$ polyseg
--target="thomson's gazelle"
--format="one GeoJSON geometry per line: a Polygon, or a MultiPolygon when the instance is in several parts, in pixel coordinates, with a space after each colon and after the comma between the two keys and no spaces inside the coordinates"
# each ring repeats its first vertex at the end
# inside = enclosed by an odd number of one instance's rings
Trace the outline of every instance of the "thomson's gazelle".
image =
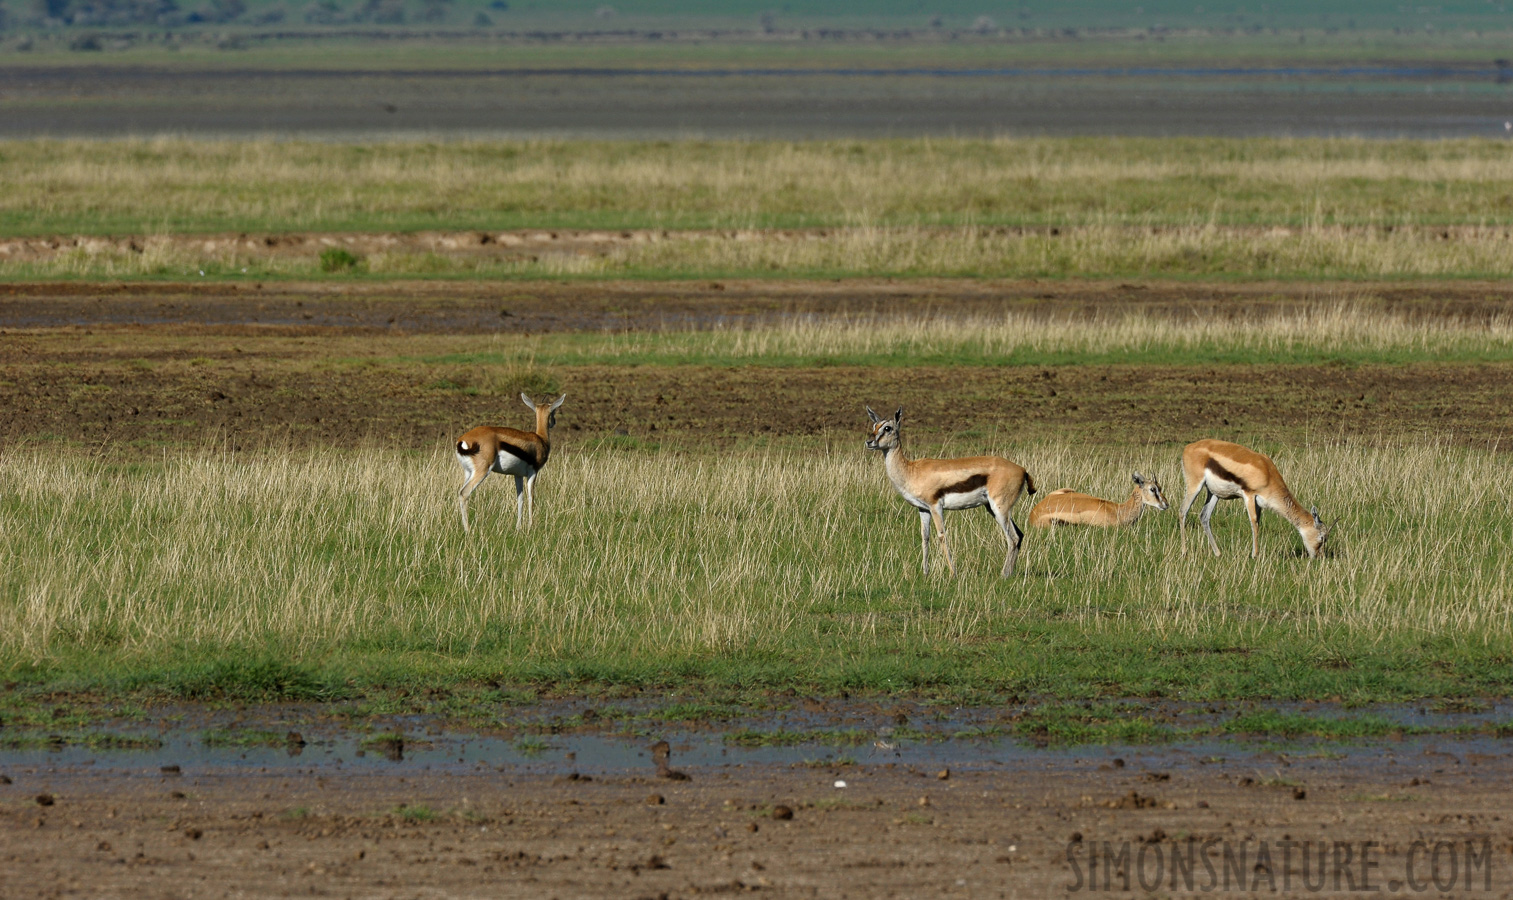
{"type": "Polygon", "coordinates": [[[466,480],[459,492],[459,507],[465,532],[468,528],[467,500],[491,471],[514,476],[517,493],[517,517],[516,528],[520,527],[523,509],[527,511],[528,520],[533,524],[533,490],[535,478],[548,459],[550,453],[549,430],[555,421],[555,411],[565,402],[566,393],[548,406],[538,406],[523,392],[520,399],[535,413],[536,425],[534,433],[501,427],[481,426],[467,432],[458,439],[456,446],[457,457],[466,475],[466,480]]]}
{"type": "Polygon", "coordinates": [[[1159,511],[1167,509],[1169,505],[1155,476],[1147,478],[1135,471],[1133,478],[1135,488],[1125,503],[1119,504],[1067,489],[1061,489],[1050,493],[1031,510],[1029,521],[1030,527],[1048,527],[1066,525],[1100,526],[1107,527],[1133,525],[1140,517],[1145,507],[1149,506],[1159,511]]]}
{"type": "Polygon", "coordinates": [[[991,456],[951,459],[907,459],[902,448],[901,427],[902,407],[890,418],[880,418],[869,406],[866,410],[872,422],[866,448],[883,452],[887,477],[904,499],[919,511],[921,532],[923,570],[928,574],[928,543],[932,519],[940,541],[941,551],[953,576],[955,571],[943,524],[943,510],[985,506],[1000,526],[1009,545],[1001,575],[1006,577],[1013,572],[1023,533],[1009,516],[1023,490],[1033,495],[1036,487],[1025,469],[1004,458],[991,456]]]}
{"type": "Polygon", "coordinates": [[[1200,520],[1214,554],[1218,556],[1220,552],[1210,525],[1211,516],[1220,499],[1243,499],[1252,529],[1252,559],[1259,554],[1259,523],[1261,509],[1271,509],[1289,521],[1299,532],[1309,557],[1316,557],[1327,537],[1328,529],[1319,518],[1317,508],[1307,511],[1294,499],[1270,457],[1234,443],[1209,439],[1190,444],[1183,451],[1182,462],[1186,483],[1186,491],[1179,518],[1184,550],[1186,516],[1200,489],[1208,489],[1209,497],[1201,512],[1200,520]]]}

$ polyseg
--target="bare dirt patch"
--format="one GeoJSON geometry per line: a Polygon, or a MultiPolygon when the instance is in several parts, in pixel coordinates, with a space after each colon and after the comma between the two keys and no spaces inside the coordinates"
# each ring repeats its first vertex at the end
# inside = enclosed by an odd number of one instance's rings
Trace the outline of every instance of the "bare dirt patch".
{"type": "MultiPolygon", "coordinates": [[[[558,417],[561,445],[632,439],[641,447],[760,447],[792,440],[859,441],[862,405],[903,405],[924,435],[972,423],[971,442],[989,438],[997,444],[1052,435],[1074,435],[1143,443],[1182,442],[1219,428],[1237,434],[1442,438],[1481,445],[1507,440],[1513,430],[1513,365],[1420,365],[1339,368],[1298,366],[1158,366],[830,368],[592,366],[551,368],[552,388],[568,391],[572,401],[558,417]]],[[[467,367],[416,362],[327,367],[243,340],[234,347],[204,344],[152,353],[142,346],[77,351],[51,339],[14,339],[0,356],[0,398],[9,413],[0,427],[3,443],[61,440],[119,453],[212,443],[238,449],[378,441],[391,449],[431,449],[474,423],[523,423],[526,412],[512,391],[472,394],[467,367]]]]}
{"type": "MultiPolygon", "coordinates": [[[[214,283],[53,282],[0,284],[0,332],[74,327],[95,329],[149,326],[163,333],[277,334],[394,333],[404,334],[529,333],[706,327],[720,323],[757,324],[792,315],[985,315],[1010,311],[1050,316],[1140,313],[1179,318],[1211,317],[1242,318],[1300,308],[1324,301],[1354,300],[1389,313],[1427,320],[1484,321],[1504,314],[1513,298],[1513,287],[1501,282],[1357,283],[1242,282],[1016,281],[944,279],[732,280],[559,282],[437,281],[222,282],[214,283]]],[[[314,240],[311,236],[279,236],[279,240],[314,240]]]]}
{"type": "MultiPolygon", "coordinates": [[[[396,449],[431,449],[476,422],[513,423],[519,416],[517,386],[484,383],[468,365],[425,362],[469,348],[458,336],[701,327],[721,322],[750,323],[813,313],[966,315],[1014,309],[1060,316],[1135,310],[1170,316],[1244,316],[1311,303],[1338,286],[1090,283],[872,282],[266,285],[7,285],[0,293],[0,399],[9,413],[0,424],[0,442],[63,440],[118,452],[218,442],[233,447],[328,445],[339,441],[376,440],[396,449]]],[[[548,387],[572,394],[559,422],[568,445],[604,439],[665,446],[759,447],[793,438],[852,441],[863,404],[904,405],[927,432],[973,422],[972,441],[1077,435],[1183,444],[1198,432],[1287,436],[1441,437],[1470,444],[1506,443],[1513,430],[1513,369],[1505,364],[1313,366],[1121,365],[1038,367],[860,367],[562,366],[543,373],[548,387]]],[[[1502,314],[1513,293],[1507,285],[1365,285],[1363,301],[1415,318],[1480,320],[1502,314]]]]}
{"type": "Polygon", "coordinates": [[[167,889],[175,896],[557,896],[680,897],[772,891],[784,896],[1037,896],[1090,889],[1090,856],[1129,847],[1134,858],[1096,873],[1098,890],[1120,890],[1124,879],[1155,876],[1153,857],[1198,853],[1195,891],[1205,884],[1204,855],[1223,873],[1223,853],[1246,851],[1246,863],[1228,877],[1262,891],[1324,877],[1331,894],[1363,886],[1359,848],[1372,841],[1370,880],[1381,892],[1431,878],[1423,846],[1457,845],[1456,890],[1507,885],[1513,827],[1507,819],[1509,756],[1468,751],[1453,744],[1382,751],[1378,764],[1263,752],[1175,765],[1157,755],[1108,750],[1103,758],[1046,759],[1024,764],[941,771],[898,765],[773,767],[737,765],[688,768],[689,780],[659,779],[653,770],[595,775],[513,769],[461,772],[317,768],[259,773],[96,766],[13,769],[0,797],[7,897],[138,896],[167,889]],[[1318,854],[1338,844],[1352,844],[1353,864],[1318,854]],[[1485,856],[1473,875],[1467,844],[1485,856]],[[1295,847],[1289,864],[1279,855],[1286,841],[1295,847]],[[1256,852],[1264,841],[1272,855],[1263,863],[1256,852]],[[1300,857],[1304,842],[1314,851],[1308,865],[1300,857]],[[54,802],[44,808],[33,799],[45,792],[54,802]],[[1145,849],[1145,869],[1131,865],[1145,849]]]}

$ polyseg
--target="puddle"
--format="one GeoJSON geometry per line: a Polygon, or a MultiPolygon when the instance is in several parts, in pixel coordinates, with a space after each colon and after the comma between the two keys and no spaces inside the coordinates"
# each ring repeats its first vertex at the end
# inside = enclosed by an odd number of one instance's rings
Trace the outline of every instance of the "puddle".
{"type": "Polygon", "coordinates": [[[274,706],[228,711],[189,707],[154,710],[155,722],[113,722],[47,742],[0,747],[0,770],[108,769],[128,776],[171,778],[177,774],[286,774],[293,771],[397,774],[408,771],[471,773],[492,770],[520,773],[606,775],[655,772],[654,743],[669,742],[672,769],[753,766],[895,766],[968,770],[1007,767],[1109,764],[1180,770],[1224,759],[1322,758],[1348,765],[1352,759],[1432,755],[1501,757],[1513,753],[1513,741],[1495,736],[1493,725],[1508,718],[1496,703],[1464,712],[1440,712],[1418,705],[1380,706],[1358,711],[1325,704],[1244,704],[1225,707],[1136,702],[1085,707],[1107,718],[1109,712],[1156,721],[1190,736],[1176,741],[1141,744],[1040,745],[1013,730],[1013,723],[1045,709],[1078,710],[1077,706],[938,707],[910,702],[799,701],[801,705],[777,710],[742,710],[704,722],[659,722],[677,711],[664,700],[636,702],[581,699],[502,708],[499,729],[463,729],[432,715],[384,716],[353,721],[337,719],[330,707],[274,706]],[[1310,721],[1352,721],[1366,715],[1421,734],[1403,733],[1347,741],[1302,737],[1222,736],[1223,723],[1263,713],[1308,717],[1310,721]]]}

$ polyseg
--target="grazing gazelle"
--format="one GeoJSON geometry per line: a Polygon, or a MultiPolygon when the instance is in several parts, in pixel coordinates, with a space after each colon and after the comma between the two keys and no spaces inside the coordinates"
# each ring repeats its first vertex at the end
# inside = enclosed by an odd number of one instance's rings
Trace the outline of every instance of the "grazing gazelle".
{"type": "Polygon", "coordinates": [[[456,445],[457,457],[466,475],[466,480],[459,492],[459,507],[465,532],[468,528],[467,500],[491,471],[514,476],[517,493],[517,517],[516,528],[520,527],[523,508],[528,510],[529,522],[533,525],[533,488],[535,478],[548,459],[550,453],[549,430],[555,422],[555,411],[565,402],[566,393],[547,406],[538,406],[523,392],[520,399],[535,413],[536,425],[534,433],[501,427],[479,426],[461,435],[456,445]]]}
{"type": "Polygon", "coordinates": [[[1135,471],[1133,478],[1135,488],[1125,503],[1119,504],[1067,489],[1061,489],[1051,492],[1031,510],[1029,521],[1030,527],[1047,527],[1068,525],[1100,526],[1104,527],[1130,526],[1136,523],[1147,506],[1163,512],[1169,505],[1155,476],[1147,478],[1135,471]]]}
{"type": "Polygon", "coordinates": [[[902,448],[901,425],[902,407],[889,419],[881,418],[868,406],[866,410],[872,422],[866,448],[883,452],[887,477],[904,499],[920,512],[923,571],[929,573],[928,544],[932,519],[939,537],[941,551],[953,576],[955,571],[943,524],[943,511],[985,506],[1003,531],[1008,547],[1002,575],[1006,577],[1013,572],[1023,533],[1009,516],[1024,489],[1033,495],[1036,489],[1030,475],[1020,466],[1004,458],[991,456],[951,459],[907,459],[902,448]]]}
{"type": "Polygon", "coordinates": [[[1260,512],[1263,508],[1275,511],[1297,528],[1310,558],[1316,557],[1327,537],[1328,529],[1319,518],[1317,508],[1307,511],[1294,499],[1270,457],[1234,443],[1210,439],[1189,444],[1183,451],[1182,464],[1186,482],[1186,492],[1179,516],[1182,545],[1185,553],[1185,519],[1200,489],[1206,488],[1210,494],[1199,517],[1214,554],[1218,556],[1220,552],[1210,525],[1211,516],[1220,499],[1243,499],[1252,530],[1252,558],[1258,557],[1260,512]]]}

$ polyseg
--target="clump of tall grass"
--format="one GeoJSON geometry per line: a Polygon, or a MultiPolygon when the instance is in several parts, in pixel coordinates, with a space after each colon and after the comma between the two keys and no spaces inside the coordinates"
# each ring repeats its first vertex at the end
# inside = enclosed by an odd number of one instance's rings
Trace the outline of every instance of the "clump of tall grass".
{"type": "MultiPolygon", "coordinates": [[[[988,680],[1056,682],[1027,672],[1094,640],[1160,655],[1162,646],[1236,647],[1281,656],[1388,654],[1405,666],[1424,646],[1490,653],[1513,639],[1509,560],[1513,497],[1502,457],[1427,444],[1393,447],[1354,443],[1270,448],[1299,500],[1319,507],[1334,529],[1327,558],[1306,561],[1294,532],[1273,516],[1264,521],[1261,559],[1248,560],[1249,529],[1237,504],[1215,516],[1224,559],[1209,557],[1191,528],[1184,556],[1173,513],[1146,516],[1133,530],[1030,532],[1015,578],[997,580],[1002,538],[985,516],[950,514],[960,578],[919,573],[916,520],[884,483],[879,461],[861,451],[788,457],[558,451],[538,488],[536,528],[513,530],[513,492],[490,480],[473,500],[474,532],[463,535],[454,501],[461,474],[444,451],[416,458],[372,451],[169,458],[160,464],[114,468],[50,454],[11,452],[0,464],[0,669],[104,659],[147,668],[180,654],[292,660],[382,656],[394,665],[507,674],[577,670],[613,680],[626,665],[697,675],[730,660],[784,660],[864,673],[901,653],[930,659],[939,678],[969,670],[988,680]]],[[[1159,475],[1178,497],[1177,449],[1036,443],[947,450],[1004,453],[1029,467],[1043,491],[1065,486],[1122,498],[1132,469],[1159,475]]],[[[1084,676],[1120,685],[1129,654],[1080,661],[1084,676]]],[[[918,434],[919,453],[940,446],[918,434]]]]}
{"type": "Polygon", "coordinates": [[[318,258],[320,270],[326,273],[333,273],[350,271],[356,269],[362,261],[360,257],[345,249],[332,247],[321,251],[318,258]]]}

